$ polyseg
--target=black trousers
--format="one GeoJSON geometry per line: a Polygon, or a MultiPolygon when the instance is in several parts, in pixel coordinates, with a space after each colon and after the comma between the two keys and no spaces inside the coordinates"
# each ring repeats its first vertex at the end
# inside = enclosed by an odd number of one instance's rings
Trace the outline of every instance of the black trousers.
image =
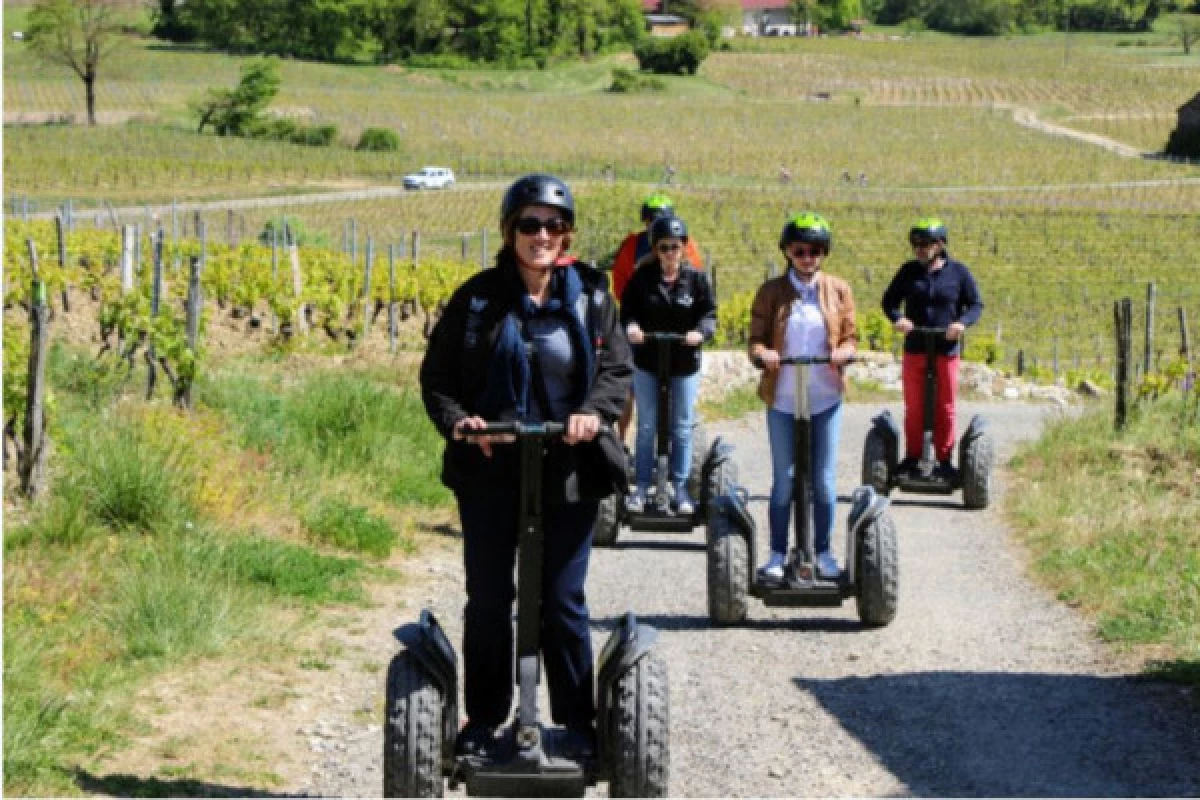
{"type": "MultiPolygon", "coordinates": [[[[518,495],[472,494],[461,492],[457,495],[464,540],[467,601],[464,614],[464,689],[466,714],[471,723],[498,726],[507,720],[512,708],[515,680],[515,656],[513,607],[516,591],[514,570],[517,550],[518,495]]],[[[595,683],[588,611],[584,589],[598,502],[544,506],[544,554],[542,621],[540,643],[549,692],[552,720],[557,724],[579,729],[591,725],[595,716],[595,683]]]]}

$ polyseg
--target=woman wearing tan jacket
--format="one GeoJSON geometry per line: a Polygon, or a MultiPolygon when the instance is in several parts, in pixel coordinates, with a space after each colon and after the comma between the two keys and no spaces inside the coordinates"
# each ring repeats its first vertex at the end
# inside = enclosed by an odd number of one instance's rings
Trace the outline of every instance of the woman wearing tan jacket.
{"type": "Polygon", "coordinates": [[[850,287],[844,280],[822,272],[822,262],[829,252],[833,238],[827,221],[818,214],[807,212],[790,219],[782,231],[780,246],[790,265],[785,275],[762,284],[752,306],[749,342],[749,357],[764,368],[758,394],[767,405],[767,426],[772,457],[773,481],[769,504],[771,554],[766,564],[758,570],[760,582],[783,582],[793,495],[795,372],[798,367],[780,364],[780,358],[802,356],[831,358],[831,365],[811,367],[808,389],[811,414],[811,471],[813,482],[813,524],[818,574],[829,579],[839,576],[841,570],[829,546],[836,508],[836,465],[841,403],[845,387],[843,368],[856,352],[855,305],[850,287]]]}

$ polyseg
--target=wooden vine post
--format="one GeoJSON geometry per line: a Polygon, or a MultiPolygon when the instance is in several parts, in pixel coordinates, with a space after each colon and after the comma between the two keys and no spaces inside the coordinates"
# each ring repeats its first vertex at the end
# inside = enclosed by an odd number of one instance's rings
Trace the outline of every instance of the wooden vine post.
{"type": "Polygon", "coordinates": [[[395,245],[388,245],[389,284],[388,303],[388,322],[389,352],[393,354],[397,351],[397,334],[398,330],[396,300],[395,295],[395,245]]]}
{"type": "Polygon", "coordinates": [[[1147,302],[1145,316],[1144,353],[1142,375],[1148,377],[1152,372],[1152,357],[1154,333],[1154,318],[1156,299],[1156,285],[1153,281],[1147,284],[1147,302]]]}
{"type": "Polygon", "coordinates": [[[1117,363],[1116,367],[1115,416],[1115,428],[1119,433],[1126,426],[1128,407],[1130,362],[1132,355],[1132,338],[1131,334],[1132,312],[1132,302],[1130,298],[1124,298],[1114,303],[1114,317],[1116,336],[1117,363]]]}
{"type": "Polygon", "coordinates": [[[366,239],[365,252],[363,298],[363,315],[361,339],[365,342],[369,330],[372,317],[371,310],[371,284],[374,255],[374,242],[372,237],[368,235],[366,239]]]}
{"type": "Polygon", "coordinates": [[[147,388],[146,399],[150,400],[153,396],[157,381],[157,356],[154,331],[161,304],[163,273],[163,250],[164,238],[163,231],[159,228],[152,240],[153,270],[150,313],[151,325],[145,355],[148,366],[147,388]]]}
{"type": "Polygon", "coordinates": [[[36,498],[45,488],[46,433],[44,401],[45,389],[45,370],[49,339],[49,315],[45,286],[40,277],[36,245],[30,237],[27,242],[32,274],[30,306],[31,334],[28,368],[26,404],[22,445],[17,455],[21,492],[31,499],[36,498]]]}
{"type": "Polygon", "coordinates": [[[291,267],[293,295],[298,302],[294,323],[296,332],[300,334],[306,333],[308,329],[305,304],[299,302],[302,297],[302,280],[298,244],[293,240],[289,226],[285,222],[285,245],[288,251],[290,267],[291,267]]]}
{"type": "MultiPolygon", "coordinates": [[[[193,256],[190,261],[189,277],[186,301],[186,313],[185,332],[187,347],[193,360],[197,357],[198,348],[199,326],[203,302],[202,289],[200,280],[203,266],[202,256],[193,256]]],[[[189,411],[192,407],[192,388],[194,373],[194,367],[190,376],[180,376],[182,383],[177,385],[176,404],[189,411]]]]}
{"type": "MultiPolygon", "coordinates": [[[[67,236],[69,229],[69,220],[64,220],[63,215],[56,215],[55,222],[58,250],[58,257],[60,269],[66,274],[68,257],[67,252],[67,236]]],[[[64,313],[69,313],[70,309],[69,286],[65,280],[61,291],[61,305],[64,313]]]]}

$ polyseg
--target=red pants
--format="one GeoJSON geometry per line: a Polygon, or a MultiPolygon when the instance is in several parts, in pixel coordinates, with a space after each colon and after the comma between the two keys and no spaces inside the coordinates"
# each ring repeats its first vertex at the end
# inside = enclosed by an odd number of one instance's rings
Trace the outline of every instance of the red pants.
{"type": "MultiPolygon", "coordinates": [[[[936,458],[940,461],[950,460],[955,442],[955,410],[958,382],[959,356],[940,356],[936,357],[937,382],[934,409],[933,442],[936,458]]],[[[902,376],[905,410],[905,456],[916,459],[921,456],[924,426],[924,397],[926,356],[922,354],[912,354],[905,352],[902,361],[902,376]]]]}

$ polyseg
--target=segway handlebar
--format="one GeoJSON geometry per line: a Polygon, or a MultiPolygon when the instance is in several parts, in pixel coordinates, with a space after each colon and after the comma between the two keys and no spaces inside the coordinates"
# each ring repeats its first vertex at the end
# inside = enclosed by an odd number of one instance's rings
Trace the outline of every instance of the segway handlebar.
{"type": "Polygon", "coordinates": [[[682,334],[670,332],[643,332],[643,338],[646,343],[663,342],[678,344],[686,344],[686,334],[682,334]]]}
{"type": "MultiPolygon", "coordinates": [[[[828,364],[832,363],[832,359],[828,357],[795,356],[791,357],[781,357],[779,360],[779,366],[794,365],[811,365],[828,364]]],[[[764,365],[760,358],[756,358],[751,360],[756,368],[762,369],[764,365]]],[[[845,360],[847,364],[855,362],[859,360],[856,355],[845,360]]]]}
{"type": "Polygon", "coordinates": [[[944,327],[937,327],[915,326],[909,332],[914,333],[934,335],[944,335],[948,332],[948,328],[944,327]]]}
{"type": "Polygon", "coordinates": [[[484,428],[463,431],[464,437],[500,435],[525,436],[555,436],[562,435],[566,430],[566,425],[560,422],[526,423],[512,421],[508,422],[488,422],[484,428]]]}

